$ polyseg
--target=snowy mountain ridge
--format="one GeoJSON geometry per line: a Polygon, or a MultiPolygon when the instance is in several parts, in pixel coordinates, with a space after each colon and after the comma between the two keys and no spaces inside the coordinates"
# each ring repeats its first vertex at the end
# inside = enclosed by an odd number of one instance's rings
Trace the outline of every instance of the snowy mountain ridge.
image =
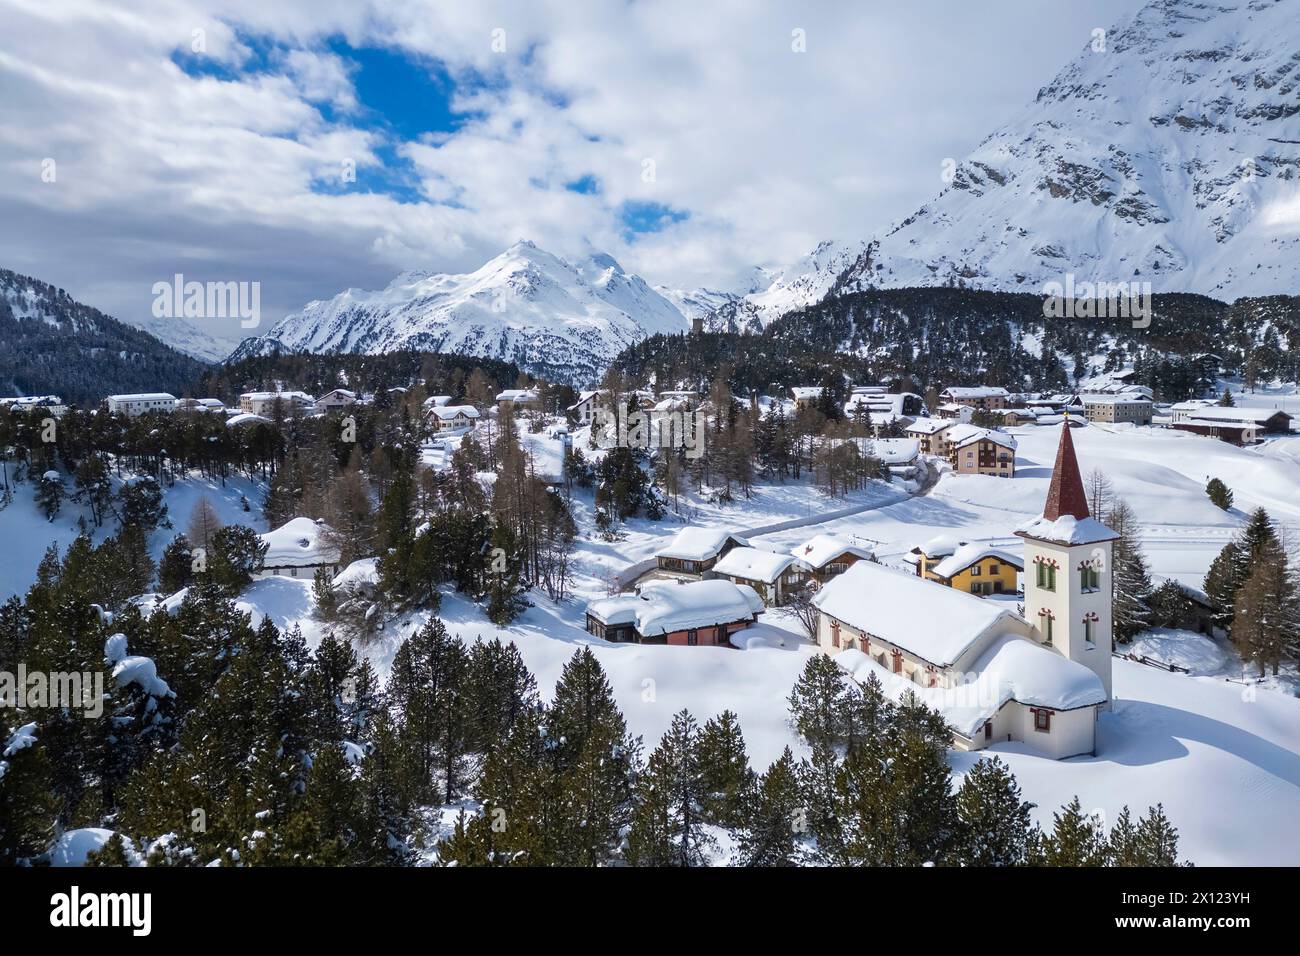
{"type": "Polygon", "coordinates": [[[854,244],[826,243],[782,274],[769,288],[719,310],[710,325],[752,328],[817,300],[827,292],[940,285],[1037,293],[1072,272],[1080,282],[1151,282],[1154,292],[1196,292],[1222,299],[1294,293],[1300,286],[1300,4],[1293,0],[1154,0],[1127,21],[1095,38],[1018,116],[993,133],[953,170],[951,182],[936,198],[870,241],[854,244]],[[845,267],[830,275],[847,255],[845,267]]]}
{"type": "Polygon", "coordinates": [[[522,239],[480,268],[468,274],[405,272],[380,291],[349,289],[328,300],[312,302],[276,323],[263,336],[246,340],[231,357],[232,361],[277,347],[287,351],[373,353],[412,349],[464,354],[515,362],[528,371],[576,384],[592,382],[619,351],[649,335],[685,331],[689,323],[680,308],[638,276],[625,272],[613,257],[598,252],[572,263],[522,239]]]}

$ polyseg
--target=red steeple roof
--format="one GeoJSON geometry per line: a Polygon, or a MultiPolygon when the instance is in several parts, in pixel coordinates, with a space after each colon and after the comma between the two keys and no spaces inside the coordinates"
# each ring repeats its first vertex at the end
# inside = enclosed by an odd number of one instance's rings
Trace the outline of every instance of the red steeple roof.
{"type": "Polygon", "coordinates": [[[1071,436],[1071,428],[1067,419],[1062,428],[1062,432],[1043,516],[1047,520],[1054,521],[1065,515],[1071,515],[1078,519],[1089,518],[1089,512],[1086,497],[1071,436]]]}

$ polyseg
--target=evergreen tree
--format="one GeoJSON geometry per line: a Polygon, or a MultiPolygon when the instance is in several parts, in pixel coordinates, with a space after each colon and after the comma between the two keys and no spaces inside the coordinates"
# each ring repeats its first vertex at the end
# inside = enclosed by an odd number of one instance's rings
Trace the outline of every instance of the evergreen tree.
{"type": "Polygon", "coordinates": [[[1180,865],[1178,857],[1178,832],[1165,816],[1162,805],[1158,803],[1155,807],[1149,808],[1146,816],[1139,821],[1136,831],[1134,842],[1140,866],[1172,867],[1180,865]]]}
{"type": "Polygon", "coordinates": [[[120,833],[114,832],[110,838],[101,846],[87,855],[84,865],[88,867],[123,867],[130,866],[131,862],[127,854],[125,841],[120,833]]]}
{"type": "Polygon", "coordinates": [[[1229,510],[1232,506],[1234,498],[1233,493],[1224,482],[1215,476],[1209,480],[1206,486],[1206,494],[1216,506],[1225,511],[1229,510]]]}
{"type": "Polygon", "coordinates": [[[746,803],[750,799],[755,780],[755,776],[749,765],[745,743],[736,713],[728,710],[706,722],[699,734],[698,745],[701,785],[700,812],[705,822],[733,829],[739,827],[747,815],[746,803]]]}
{"type": "Polygon", "coordinates": [[[1104,866],[1107,861],[1108,849],[1105,838],[1094,817],[1084,813],[1077,796],[1059,812],[1054,815],[1054,826],[1052,832],[1043,838],[1042,863],[1048,866],[1081,867],[1104,866]]]}
{"type": "Polygon", "coordinates": [[[164,593],[174,593],[189,585],[193,578],[193,554],[189,539],[185,534],[178,534],[168,544],[158,565],[159,586],[164,593]]]}
{"type": "Polygon", "coordinates": [[[1113,542],[1112,553],[1113,632],[1116,642],[1127,642],[1149,625],[1150,611],[1147,601],[1152,589],[1145,558],[1139,542],[1136,516],[1125,502],[1120,499],[1107,515],[1106,523],[1119,537],[1113,542]]]}
{"type": "Polygon", "coordinates": [[[699,728],[694,718],[684,710],[674,716],[671,726],[649,759],[645,772],[637,784],[637,807],[632,815],[628,839],[628,858],[635,866],[706,866],[716,842],[706,829],[699,809],[704,783],[699,756],[699,728]]]}
{"type": "Polygon", "coordinates": [[[790,750],[787,746],[778,760],[771,765],[758,781],[739,838],[739,862],[747,866],[796,866],[801,861],[803,836],[807,829],[806,816],[802,804],[796,766],[790,750]]]}
{"type": "Polygon", "coordinates": [[[1033,804],[1022,800],[1019,786],[1007,767],[996,757],[979,760],[968,772],[956,794],[956,808],[960,836],[956,857],[961,864],[971,866],[1013,866],[1023,864],[1027,857],[1033,804]]]}

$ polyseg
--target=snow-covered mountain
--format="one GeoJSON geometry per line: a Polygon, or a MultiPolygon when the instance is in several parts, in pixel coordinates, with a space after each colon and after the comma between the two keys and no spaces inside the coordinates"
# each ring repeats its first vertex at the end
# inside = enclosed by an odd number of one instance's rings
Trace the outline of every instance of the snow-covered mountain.
{"type": "Polygon", "coordinates": [[[615,259],[599,252],[572,263],[522,240],[470,274],[404,273],[379,292],[350,289],[328,300],[308,303],[303,309],[280,320],[261,337],[245,340],[232,359],[278,347],[290,351],[376,353],[405,349],[422,349],[513,361],[529,371],[576,384],[592,382],[619,351],[651,334],[686,331],[688,323],[681,310],[637,275],[626,273],[615,259]]]}
{"type": "Polygon", "coordinates": [[[148,316],[134,319],[129,323],[148,333],[169,346],[192,357],[208,363],[219,363],[238,347],[239,341],[199,327],[189,320],[178,317],[162,318],[148,316]]]}
{"type": "Polygon", "coordinates": [[[755,277],[767,280],[758,284],[746,295],[732,297],[730,301],[722,303],[706,320],[706,326],[710,331],[757,332],[772,321],[788,312],[813,304],[822,299],[845,270],[851,267],[867,250],[867,243],[862,241],[844,243],[825,240],[808,254],[784,269],[774,273],[756,270],[755,277]]]}
{"type": "Polygon", "coordinates": [[[1034,291],[1073,272],[1077,281],[1150,281],[1155,291],[1199,292],[1223,299],[1300,290],[1300,4],[1295,0],[1154,0],[1127,22],[1094,39],[1016,118],[990,136],[956,168],[952,182],[939,196],[870,245],[843,277],[847,288],[952,284],[979,288],[1034,291]]]}
{"type": "Polygon", "coordinates": [[[764,290],[721,305],[707,321],[711,329],[756,330],[784,314],[817,301],[831,290],[944,285],[1033,293],[1073,272],[1076,282],[1150,281],[1155,292],[1197,292],[1224,299],[1300,291],[1300,3],[1295,0],[1155,0],[1128,20],[1097,37],[1014,119],[991,135],[953,171],[952,181],[934,200],[877,237],[858,243],[825,242],[783,272],[764,290]]]}

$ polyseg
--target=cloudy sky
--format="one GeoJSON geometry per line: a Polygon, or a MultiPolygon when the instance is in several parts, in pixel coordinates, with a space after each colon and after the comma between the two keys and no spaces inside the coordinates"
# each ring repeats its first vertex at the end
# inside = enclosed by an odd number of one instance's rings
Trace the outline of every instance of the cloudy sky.
{"type": "MultiPolygon", "coordinates": [[[[910,3],[709,2],[321,0],[0,0],[0,267],[37,276],[127,321],[149,316],[153,283],[179,273],[198,281],[260,281],[264,322],[349,286],[380,287],[401,270],[469,271],[520,237],[567,256],[603,249],[654,283],[729,288],[753,265],[780,266],[827,238],[864,239],[911,212],[940,189],[944,159],[961,157],[1020,108],[1102,28],[1138,10],[1142,0],[916,0],[910,3]]],[[[220,334],[240,337],[233,321],[220,334]]]]}

